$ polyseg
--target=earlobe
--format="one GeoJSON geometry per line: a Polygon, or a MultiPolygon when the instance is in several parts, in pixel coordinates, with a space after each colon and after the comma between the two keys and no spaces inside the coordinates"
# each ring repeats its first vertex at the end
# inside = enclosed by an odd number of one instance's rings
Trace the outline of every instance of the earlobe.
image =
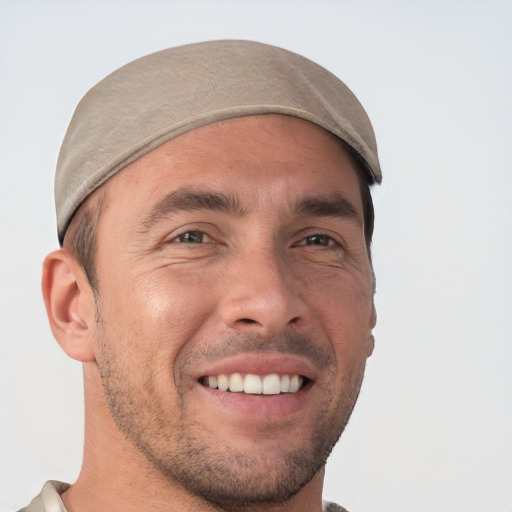
{"type": "Polygon", "coordinates": [[[49,254],[45,259],[43,265],[42,288],[45,305],[51,328],[54,336],[66,354],[72,358],[82,362],[95,361],[92,339],[95,311],[94,297],[83,271],[72,255],[65,249],[59,249],[49,254]]]}
{"type": "Polygon", "coordinates": [[[367,339],[366,352],[366,357],[369,358],[372,354],[374,349],[375,343],[374,336],[371,334],[370,334],[367,339]]]}

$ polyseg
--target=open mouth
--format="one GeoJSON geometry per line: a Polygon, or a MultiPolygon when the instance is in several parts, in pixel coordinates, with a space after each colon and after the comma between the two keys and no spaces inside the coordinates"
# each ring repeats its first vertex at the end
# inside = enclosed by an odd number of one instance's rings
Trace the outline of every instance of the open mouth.
{"type": "Polygon", "coordinates": [[[306,377],[296,374],[289,375],[287,374],[280,375],[275,373],[264,375],[234,373],[230,374],[221,374],[213,376],[203,376],[198,381],[203,385],[215,389],[226,392],[244,393],[254,395],[277,395],[287,393],[296,393],[305,387],[309,381],[306,377]]]}

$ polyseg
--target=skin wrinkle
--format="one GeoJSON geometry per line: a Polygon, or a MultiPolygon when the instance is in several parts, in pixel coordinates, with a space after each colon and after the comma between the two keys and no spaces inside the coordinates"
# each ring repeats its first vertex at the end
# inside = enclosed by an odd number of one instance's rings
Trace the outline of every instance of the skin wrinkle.
{"type": "MultiPolygon", "coordinates": [[[[242,207],[236,196],[211,191],[198,187],[175,190],[163,197],[151,210],[149,214],[142,222],[139,232],[143,234],[150,230],[152,226],[171,214],[180,212],[199,211],[203,210],[216,211],[238,216],[244,216],[251,213],[242,207]]],[[[306,197],[289,209],[293,212],[321,217],[346,217],[360,223],[360,218],[354,206],[340,194],[333,194],[327,197],[306,197]]]]}
{"type": "MultiPolygon", "coordinates": [[[[186,412],[182,411],[177,440],[182,447],[184,454],[180,457],[163,461],[150,455],[144,439],[136,437],[137,446],[161,471],[174,479],[178,476],[169,470],[175,466],[182,466],[186,460],[202,459],[201,464],[188,466],[182,482],[190,487],[190,482],[201,481],[204,487],[195,488],[195,492],[209,502],[226,511],[251,510],[255,504],[267,502],[267,495],[247,496],[243,488],[237,486],[230,488],[229,494],[222,494],[212,486],[205,488],[203,484],[211,479],[211,475],[223,474],[224,466],[214,461],[219,460],[219,456],[206,460],[202,454],[207,445],[208,434],[203,431],[201,436],[187,434],[198,429],[193,423],[187,422],[186,412]],[[233,499],[233,496],[243,496],[242,500],[233,499]]],[[[286,461],[288,480],[286,484],[279,484],[281,479],[277,477],[275,487],[267,490],[267,494],[275,500],[284,502],[299,492],[305,483],[323,466],[345,427],[355,404],[361,385],[361,380],[352,395],[339,397],[338,401],[347,400],[353,404],[343,421],[335,427],[338,431],[335,437],[326,447],[324,429],[312,429],[311,438],[313,445],[323,446],[323,452],[312,454],[300,453],[286,461]],[[300,468],[309,468],[306,475],[290,492],[290,483],[296,470],[301,474],[300,468]],[[312,465],[313,459],[316,464],[312,465]]],[[[247,353],[247,344],[255,352],[267,352],[274,351],[305,356],[314,361],[325,370],[337,373],[332,355],[317,349],[306,337],[292,336],[283,336],[265,340],[246,337],[234,337],[225,341],[222,345],[201,354],[202,358],[209,361],[242,353],[247,353]]],[[[126,413],[125,409],[119,406],[118,390],[110,386],[112,382],[122,378],[122,374],[112,373],[111,368],[99,368],[110,407],[116,410],[115,418],[121,430],[131,439],[134,416],[126,413]]],[[[257,465],[271,474],[275,468],[267,466],[265,458],[251,460],[227,447],[223,447],[223,458],[242,468],[250,469],[257,465]]],[[[176,360],[175,380],[180,398],[180,404],[183,408],[183,394],[179,387],[187,368],[194,366],[197,362],[186,356],[182,361],[176,360]]],[[[334,395],[327,390],[323,395],[328,397],[327,410],[334,399],[334,395]]],[[[105,351],[106,346],[102,341],[98,341],[105,351]]],[[[354,387],[352,382],[345,388],[350,389],[354,387]]],[[[249,487],[254,487],[258,483],[254,481],[249,487]]],[[[116,354],[112,354],[108,359],[113,360],[116,354]]],[[[160,428],[165,429],[167,424],[163,423],[160,428]]],[[[129,404],[136,410],[136,404],[129,404]]]]}
{"type": "Polygon", "coordinates": [[[249,336],[233,336],[223,341],[223,344],[216,344],[211,348],[207,345],[203,344],[204,349],[201,358],[192,361],[189,357],[185,357],[183,361],[180,361],[180,368],[185,369],[197,365],[203,361],[214,361],[243,354],[254,353],[270,353],[274,352],[302,356],[311,361],[317,366],[321,368],[329,368],[333,363],[333,354],[328,352],[312,343],[306,336],[296,335],[285,334],[269,338],[258,337],[253,335],[249,336]]]}
{"type": "MultiPolygon", "coordinates": [[[[103,211],[110,183],[109,180],[89,196],[73,217],[64,238],[64,246],[68,247],[86,273],[92,289],[97,294],[99,285],[94,267],[95,263],[96,241],[96,228],[103,211]],[[85,240],[90,240],[87,244],[77,243],[77,240],[85,240]]],[[[374,209],[369,187],[370,183],[368,173],[363,170],[360,163],[350,150],[346,153],[358,177],[363,207],[364,233],[368,255],[371,263],[371,248],[374,225],[374,209]]],[[[165,197],[149,216],[143,221],[140,230],[141,234],[145,233],[153,224],[178,207],[174,202],[173,192],[169,198],[165,197]]],[[[245,213],[240,205],[235,203],[235,199],[226,197],[224,207],[226,211],[239,211],[241,216],[245,213]]],[[[202,152],[202,146],[182,148],[182,156],[188,153],[192,155],[202,152]]],[[[172,151],[166,151],[165,155],[171,160],[177,155],[172,151]]],[[[346,152],[347,147],[342,141],[337,142],[346,152]]],[[[197,207],[203,207],[207,205],[207,200],[202,205],[197,202],[197,207]]],[[[185,206],[184,201],[188,198],[182,198],[180,208],[185,206]]],[[[308,148],[306,141],[296,141],[308,148]]],[[[263,146],[268,144],[264,141],[259,141],[263,146]]],[[[375,275],[374,277],[374,293],[375,291],[375,275]]],[[[215,125],[210,126],[214,131],[215,125]]],[[[214,206],[211,202],[209,207],[214,206]]],[[[343,201],[343,197],[339,198],[343,201]]]]}
{"type": "MultiPolygon", "coordinates": [[[[85,368],[90,382],[98,383],[100,397],[108,406],[97,424],[111,424],[107,446],[95,446],[99,454],[113,442],[128,453],[121,470],[137,477],[144,470],[144,486],[159,482],[158,492],[171,498],[176,486],[201,510],[236,510],[293,509],[304,500],[316,503],[325,462],[346,425],[356,401],[371,348],[373,282],[363,229],[360,183],[348,157],[325,131],[300,120],[284,120],[276,118],[232,120],[215,130],[218,138],[203,147],[202,156],[195,155],[170,167],[162,154],[170,147],[180,150],[179,138],[141,158],[107,184],[108,201],[97,226],[96,262],[101,290],[98,297],[94,331],[95,363],[85,368]],[[226,357],[267,353],[307,359],[313,368],[315,381],[303,409],[279,420],[263,416],[250,421],[232,409],[227,413],[204,396],[194,370],[226,357]],[[213,216],[202,210],[155,222],[156,236],[136,237],[142,222],[167,193],[204,184],[228,197],[236,193],[238,204],[250,215],[213,216]],[[151,240],[179,232],[179,227],[208,222],[225,224],[233,239],[217,252],[217,244],[167,244],[163,250],[151,240]],[[234,180],[229,164],[232,135],[240,136],[240,124],[267,141],[266,152],[252,150],[239,180],[234,180]],[[339,266],[326,266],[339,260],[337,249],[297,244],[301,238],[322,231],[326,225],[347,239],[349,257],[339,266]],[[299,129],[319,139],[318,153],[290,143],[288,136],[299,129]],[[143,455],[144,467],[117,437],[125,439],[143,455]],[[354,222],[350,206],[333,204],[333,198],[344,197],[357,213],[360,222],[354,222]],[[322,171],[311,173],[310,162],[323,159],[322,171]],[[299,501],[284,505],[297,493],[299,501]],[[259,174],[259,165],[271,171],[259,174]],[[186,264],[172,264],[177,257],[186,264]],[[342,219],[327,219],[333,213],[342,219]]],[[[185,135],[187,141],[201,140],[205,128],[185,135]]],[[[253,142],[248,135],[239,140],[244,149],[253,142]]]]}
{"type": "Polygon", "coordinates": [[[150,214],[142,221],[141,235],[150,230],[153,225],[162,220],[170,214],[180,212],[205,210],[216,211],[242,216],[246,213],[235,196],[230,195],[217,192],[213,192],[197,187],[188,187],[190,188],[176,190],[163,197],[151,210],[150,214]]]}

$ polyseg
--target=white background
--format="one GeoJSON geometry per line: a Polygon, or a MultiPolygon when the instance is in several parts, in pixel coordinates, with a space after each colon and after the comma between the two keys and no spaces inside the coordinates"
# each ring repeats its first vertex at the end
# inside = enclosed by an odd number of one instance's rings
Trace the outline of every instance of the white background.
{"type": "Polygon", "coordinates": [[[77,476],[81,458],[83,412],[80,365],[63,356],[47,325],[38,283],[42,257],[56,245],[51,183],[59,146],[76,103],[87,90],[109,72],[136,57],[174,45],[216,38],[244,38],[277,44],[316,60],[342,78],[356,93],[372,118],[379,143],[384,182],[374,195],[377,213],[374,259],[378,279],[376,349],[370,361],[361,397],[350,424],[329,463],[324,495],[356,512],[510,512],[512,508],[512,187],[512,1],[243,1],[144,1],[0,0],[0,510],[9,511],[28,503],[48,478],[72,481],[77,476]]]}

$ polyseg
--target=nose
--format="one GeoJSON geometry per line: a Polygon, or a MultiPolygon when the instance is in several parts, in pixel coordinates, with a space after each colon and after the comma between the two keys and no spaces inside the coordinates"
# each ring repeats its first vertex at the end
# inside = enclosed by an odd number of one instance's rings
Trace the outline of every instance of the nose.
{"type": "Polygon", "coordinates": [[[284,261],[271,251],[265,252],[261,251],[240,258],[230,266],[229,281],[226,286],[226,291],[221,304],[221,318],[225,325],[232,329],[247,333],[255,333],[263,335],[276,335],[291,327],[295,328],[304,324],[307,320],[309,312],[308,306],[301,296],[301,280],[284,261]]]}

